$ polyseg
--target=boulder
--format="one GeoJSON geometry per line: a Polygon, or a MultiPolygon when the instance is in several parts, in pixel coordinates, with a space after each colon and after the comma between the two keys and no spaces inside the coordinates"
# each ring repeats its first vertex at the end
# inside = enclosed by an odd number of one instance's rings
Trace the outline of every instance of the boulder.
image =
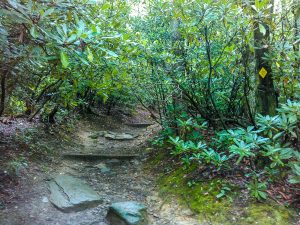
{"type": "Polygon", "coordinates": [[[110,207],[106,218],[110,225],[148,225],[148,219],[147,208],[143,204],[133,201],[127,201],[125,202],[121,202],[113,203],[110,207]]]}
{"type": "Polygon", "coordinates": [[[49,188],[51,193],[50,198],[51,203],[60,210],[64,212],[80,211],[88,208],[95,207],[103,201],[98,194],[89,186],[79,179],[68,175],[59,175],[49,182],[49,188]]]}

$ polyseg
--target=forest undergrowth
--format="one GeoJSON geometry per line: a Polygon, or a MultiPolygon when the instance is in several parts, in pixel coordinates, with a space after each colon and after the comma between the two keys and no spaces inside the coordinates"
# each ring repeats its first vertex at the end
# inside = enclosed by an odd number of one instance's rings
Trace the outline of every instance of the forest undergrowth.
{"type": "MultiPolygon", "coordinates": [[[[60,126],[71,126],[67,119],[99,111],[107,115],[125,114],[130,117],[140,107],[148,112],[153,121],[161,126],[161,133],[151,141],[158,153],[157,163],[171,170],[161,172],[166,176],[161,180],[167,187],[172,183],[182,188],[174,194],[198,198],[194,191],[203,188],[212,190],[212,200],[220,203],[220,208],[227,208],[226,204],[233,204],[238,197],[262,204],[274,204],[278,206],[299,210],[300,198],[300,60],[300,17],[299,0],[223,1],[151,0],[147,1],[133,0],[47,0],[43,1],[27,0],[5,0],[0,2],[0,108],[1,128],[11,119],[21,117],[25,128],[30,123],[41,123],[55,135],[60,133],[60,126]]],[[[32,128],[15,142],[24,144],[30,154],[42,157],[53,151],[44,143],[43,154],[33,154],[41,149],[28,143],[39,141],[39,132],[32,128]]],[[[14,155],[17,148],[5,149],[12,156],[4,159],[5,165],[23,164],[23,159],[14,155]]],[[[203,201],[189,200],[193,209],[198,212],[203,201]]],[[[3,134],[3,143],[8,140],[3,134]]],[[[18,129],[12,132],[18,134],[18,129]]]]}

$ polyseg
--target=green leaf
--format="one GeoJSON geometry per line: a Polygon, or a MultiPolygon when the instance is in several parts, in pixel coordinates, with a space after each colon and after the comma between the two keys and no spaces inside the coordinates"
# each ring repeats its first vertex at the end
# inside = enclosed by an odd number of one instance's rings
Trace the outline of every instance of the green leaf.
{"type": "Polygon", "coordinates": [[[222,189],[221,192],[215,197],[217,198],[221,198],[221,197],[225,196],[225,193],[222,189]]]}
{"type": "Polygon", "coordinates": [[[56,60],[59,58],[55,55],[51,55],[50,56],[42,57],[47,61],[51,61],[56,60]]]}
{"type": "Polygon", "coordinates": [[[67,36],[68,28],[67,30],[67,25],[66,24],[62,24],[62,28],[65,35],[66,36],[67,36]]]}
{"type": "Polygon", "coordinates": [[[72,34],[67,40],[67,43],[71,43],[75,41],[77,39],[77,35],[76,34],[72,34]]]}
{"type": "Polygon", "coordinates": [[[100,48],[101,50],[106,52],[108,54],[113,57],[118,57],[118,55],[114,52],[110,50],[104,48],[100,48]]]}
{"type": "Polygon", "coordinates": [[[297,134],[293,131],[290,132],[292,137],[297,138],[297,134]]]}
{"type": "Polygon", "coordinates": [[[97,28],[93,23],[91,26],[91,30],[95,33],[97,32],[97,28]]]}
{"type": "Polygon", "coordinates": [[[110,8],[110,3],[106,3],[102,5],[101,9],[104,10],[105,10],[110,8]]]}
{"type": "Polygon", "coordinates": [[[295,176],[291,178],[290,177],[289,182],[292,184],[300,184],[300,177],[299,176],[297,177],[295,176]]]}
{"type": "Polygon", "coordinates": [[[81,19],[78,23],[78,29],[77,30],[78,36],[81,36],[84,31],[85,27],[85,24],[81,19]]]}
{"type": "Polygon", "coordinates": [[[265,36],[266,34],[266,28],[263,26],[265,25],[259,24],[259,29],[261,33],[265,36]]]}
{"type": "Polygon", "coordinates": [[[258,191],[258,195],[263,199],[267,199],[267,197],[266,193],[262,191],[258,191]]]}
{"type": "Polygon", "coordinates": [[[67,54],[66,53],[62,51],[60,54],[60,57],[63,68],[67,68],[69,64],[69,59],[67,54]]]}
{"type": "Polygon", "coordinates": [[[257,13],[258,11],[258,10],[255,5],[251,5],[252,9],[256,11],[257,13]]]}
{"type": "MultiPolygon", "coordinates": [[[[0,28],[0,34],[4,36],[8,36],[8,33],[5,28],[1,27],[0,28]]],[[[0,37],[1,37],[1,36],[0,35],[0,37]]]]}
{"type": "Polygon", "coordinates": [[[107,36],[101,38],[103,39],[113,39],[122,37],[122,34],[116,34],[112,36],[107,36]]]}
{"type": "Polygon", "coordinates": [[[88,65],[89,65],[88,61],[83,58],[84,57],[79,57],[79,59],[83,64],[88,65]]]}
{"type": "Polygon", "coordinates": [[[89,48],[88,46],[87,49],[87,57],[90,62],[93,62],[93,54],[89,48]]]}
{"type": "Polygon", "coordinates": [[[106,103],[108,99],[108,95],[106,93],[102,93],[103,102],[106,103]]]}
{"type": "Polygon", "coordinates": [[[41,20],[50,15],[54,12],[54,8],[49,8],[51,9],[47,9],[43,14],[42,13],[41,20]]]}
{"type": "Polygon", "coordinates": [[[31,26],[30,33],[33,38],[37,38],[39,35],[36,27],[34,25],[32,28],[31,26]]]}
{"type": "Polygon", "coordinates": [[[18,12],[6,10],[2,8],[1,10],[0,8],[0,16],[6,16],[16,23],[20,23],[18,24],[24,23],[31,24],[32,22],[31,20],[20,13],[18,12]]]}
{"type": "Polygon", "coordinates": [[[273,139],[275,140],[282,136],[284,133],[285,132],[281,132],[277,133],[276,135],[274,135],[273,139]]]}

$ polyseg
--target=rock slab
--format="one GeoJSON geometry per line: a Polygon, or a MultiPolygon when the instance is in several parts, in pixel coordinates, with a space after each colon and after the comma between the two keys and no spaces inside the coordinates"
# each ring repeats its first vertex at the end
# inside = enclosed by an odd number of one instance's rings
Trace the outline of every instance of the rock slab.
{"type": "Polygon", "coordinates": [[[134,136],[134,134],[124,133],[118,133],[110,131],[103,131],[105,132],[100,132],[99,135],[106,138],[110,140],[120,140],[118,141],[127,140],[132,140],[139,136],[140,135],[135,134],[134,136]]]}
{"type": "Polygon", "coordinates": [[[148,219],[147,208],[143,204],[133,201],[127,201],[125,202],[121,202],[113,203],[110,207],[106,218],[110,225],[149,225],[148,219]]]}
{"type": "Polygon", "coordinates": [[[49,182],[49,187],[51,194],[49,199],[54,206],[60,210],[64,212],[80,211],[85,209],[95,207],[103,201],[98,194],[89,186],[79,179],[68,175],[59,175],[49,182]]]}

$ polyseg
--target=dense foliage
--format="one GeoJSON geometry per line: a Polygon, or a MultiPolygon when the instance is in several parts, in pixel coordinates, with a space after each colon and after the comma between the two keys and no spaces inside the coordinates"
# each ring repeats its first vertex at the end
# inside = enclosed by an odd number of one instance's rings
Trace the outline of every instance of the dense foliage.
{"type": "Polygon", "coordinates": [[[300,159],[299,150],[300,128],[300,111],[299,4],[299,0],[279,1],[212,1],[162,0],[136,1],[114,0],[101,1],[53,0],[5,0],[0,2],[0,57],[1,85],[0,114],[27,115],[30,120],[39,115],[44,121],[52,123],[74,111],[87,111],[94,107],[107,107],[108,113],[114,105],[131,106],[141,104],[164,129],[155,142],[162,147],[172,146],[171,154],[181,158],[185,167],[196,163],[209,178],[235,173],[243,176],[251,195],[260,200],[267,197],[266,191],[268,183],[286,179],[291,183],[300,183],[300,159]]]}
{"type": "Polygon", "coordinates": [[[153,113],[165,129],[155,142],[161,146],[172,145],[171,154],[181,158],[184,165],[188,167],[196,163],[200,169],[199,177],[210,179],[234,174],[243,176],[245,185],[252,196],[260,200],[268,198],[266,191],[269,183],[281,181],[287,178],[290,183],[299,183],[300,168],[299,147],[299,110],[299,87],[299,10],[296,1],[280,1],[275,4],[271,1],[226,1],[225,5],[223,1],[150,1],[148,8],[150,9],[146,17],[135,20],[135,28],[141,36],[144,52],[138,59],[142,72],[137,68],[135,74],[136,84],[143,92],[145,106],[155,106],[153,113]]]}
{"type": "Polygon", "coordinates": [[[99,3],[87,1],[2,1],[0,13],[1,20],[0,24],[1,30],[1,66],[2,90],[1,115],[7,102],[11,105],[10,110],[14,113],[21,113],[25,111],[32,118],[42,111],[46,115],[50,115],[52,120],[57,111],[63,113],[67,110],[72,110],[75,106],[84,108],[99,98],[105,101],[109,94],[121,89],[123,85],[127,85],[130,79],[126,75],[126,62],[131,50],[130,32],[126,28],[126,23],[128,19],[129,7],[125,1],[115,1],[99,3]]]}

